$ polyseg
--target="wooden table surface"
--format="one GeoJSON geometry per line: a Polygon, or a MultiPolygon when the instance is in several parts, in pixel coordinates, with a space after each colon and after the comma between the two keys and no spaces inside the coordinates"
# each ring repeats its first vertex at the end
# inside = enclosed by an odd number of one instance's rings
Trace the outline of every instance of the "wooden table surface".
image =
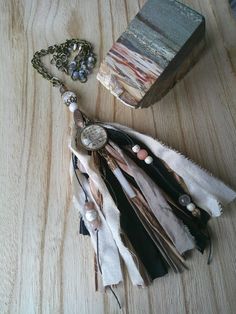
{"type": "MultiPolygon", "coordinates": [[[[219,219],[213,219],[210,224],[214,240],[214,255],[212,264],[207,266],[207,255],[194,252],[188,262],[190,270],[180,275],[170,272],[166,277],[156,280],[150,288],[140,289],[132,286],[128,278],[116,291],[124,306],[120,312],[112,294],[94,293],[94,256],[89,239],[81,237],[78,230],[79,220],[78,214],[71,204],[71,188],[68,171],[70,154],[67,148],[71,116],[62,104],[58,91],[33,71],[30,61],[34,51],[73,37],[85,38],[94,44],[100,61],[113,43],[145,1],[131,0],[78,0],[62,1],[13,0],[0,2],[1,61],[0,76],[1,89],[0,122],[0,199],[0,313],[24,314],[39,313],[93,314],[106,313],[156,313],[160,314],[185,313],[236,313],[236,216],[235,205],[230,205],[219,219]]],[[[186,154],[236,189],[236,153],[236,25],[226,0],[188,0],[184,2],[205,15],[207,30],[206,37],[207,47],[200,60],[184,79],[175,86],[162,101],[148,109],[134,111],[121,105],[96,80],[94,73],[85,85],[70,82],[69,87],[80,93],[80,103],[89,115],[105,120],[120,122],[157,137],[168,144],[186,154]]]]}

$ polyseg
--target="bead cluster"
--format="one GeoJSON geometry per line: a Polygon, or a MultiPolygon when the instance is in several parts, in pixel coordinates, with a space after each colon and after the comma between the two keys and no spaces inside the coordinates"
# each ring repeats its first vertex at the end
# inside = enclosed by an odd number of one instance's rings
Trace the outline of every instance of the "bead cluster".
{"type": "Polygon", "coordinates": [[[73,80],[78,80],[83,83],[85,83],[87,80],[87,76],[95,66],[96,60],[95,55],[91,52],[88,56],[82,57],[79,56],[79,53],[74,59],[74,60],[69,63],[68,68],[68,72],[73,80]]]}
{"type": "Polygon", "coordinates": [[[95,204],[92,202],[86,202],[84,207],[85,213],[85,217],[87,221],[92,227],[95,231],[96,230],[99,228],[100,224],[99,216],[97,210],[95,208],[95,204]]]}
{"type": "Polygon", "coordinates": [[[181,205],[186,207],[188,211],[189,210],[192,214],[192,215],[196,217],[200,216],[200,211],[196,206],[191,200],[190,196],[186,194],[184,194],[179,197],[179,202],[181,205]]]}
{"type": "Polygon", "coordinates": [[[70,75],[73,80],[78,80],[84,84],[87,80],[87,76],[95,66],[96,62],[96,55],[92,52],[92,48],[89,49],[82,44],[72,43],[69,46],[64,48],[63,50],[59,52],[54,54],[51,63],[56,65],[58,69],[70,75]],[[72,60],[68,60],[72,52],[76,52],[76,54],[72,60]]]}
{"type": "Polygon", "coordinates": [[[139,145],[135,145],[132,147],[132,151],[137,154],[137,158],[140,160],[142,160],[147,164],[151,164],[153,162],[153,158],[152,157],[148,155],[148,153],[145,149],[141,149],[139,145]]]}

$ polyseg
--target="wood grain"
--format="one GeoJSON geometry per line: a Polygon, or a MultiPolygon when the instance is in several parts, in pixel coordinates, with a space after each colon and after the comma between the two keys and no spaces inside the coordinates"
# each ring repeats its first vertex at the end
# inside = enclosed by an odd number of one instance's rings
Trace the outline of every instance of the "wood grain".
{"type": "MultiPolygon", "coordinates": [[[[61,104],[59,92],[32,70],[30,61],[34,51],[71,37],[84,38],[94,43],[100,61],[145,1],[139,0],[77,0],[63,1],[11,0],[0,2],[1,62],[0,81],[1,85],[0,96],[1,101],[0,112],[0,253],[0,313],[18,313],[22,314],[41,313],[89,314],[94,313],[121,313],[111,293],[94,293],[93,254],[89,239],[82,238],[78,233],[79,218],[71,203],[71,189],[68,172],[70,155],[67,148],[71,116],[61,104]]],[[[147,109],[133,111],[119,104],[96,80],[94,74],[84,86],[69,82],[70,88],[80,92],[80,102],[89,115],[105,120],[120,122],[155,136],[186,154],[236,189],[235,155],[236,136],[236,24],[226,0],[183,1],[206,16],[207,38],[207,47],[204,54],[196,66],[156,105],[147,109]]],[[[122,313],[195,313],[236,313],[236,216],[235,205],[231,205],[221,218],[212,220],[210,224],[214,240],[214,256],[212,264],[208,267],[206,254],[193,253],[188,263],[190,270],[180,275],[169,273],[166,277],[156,280],[150,288],[140,289],[132,287],[127,277],[123,286],[116,290],[124,305],[122,313]]]]}

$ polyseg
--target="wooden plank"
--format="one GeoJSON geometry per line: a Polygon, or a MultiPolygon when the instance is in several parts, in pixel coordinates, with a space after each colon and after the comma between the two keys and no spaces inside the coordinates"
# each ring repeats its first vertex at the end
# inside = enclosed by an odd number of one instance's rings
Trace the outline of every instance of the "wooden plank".
{"type": "MultiPolygon", "coordinates": [[[[71,189],[68,171],[70,154],[67,148],[71,115],[61,103],[60,94],[32,70],[30,61],[34,51],[70,37],[80,37],[92,41],[101,61],[145,1],[98,0],[56,1],[21,0],[0,2],[0,24],[1,44],[0,99],[0,245],[0,313],[22,314],[35,313],[65,314],[120,313],[112,294],[94,293],[93,252],[89,240],[78,235],[79,218],[71,203],[71,189]]],[[[135,111],[122,105],[105,89],[98,83],[94,73],[84,85],[68,81],[68,86],[80,93],[80,105],[92,116],[97,115],[99,119],[120,122],[159,138],[163,141],[186,154],[236,189],[235,154],[236,140],[236,116],[235,27],[235,21],[230,13],[227,0],[210,0],[200,1],[187,0],[183,2],[206,16],[206,37],[207,49],[195,67],[156,105],[150,108],[135,111]]],[[[221,218],[212,220],[210,224],[214,240],[214,257],[211,267],[206,264],[207,256],[194,252],[188,262],[190,270],[181,275],[170,273],[166,277],[156,280],[150,288],[144,289],[133,288],[128,277],[116,292],[124,304],[123,313],[156,313],[161,314],[192,313],[196,314],[235,313],[236,301],[235,261],[236,257],[236,206],[232,203],[221,218]]]]}

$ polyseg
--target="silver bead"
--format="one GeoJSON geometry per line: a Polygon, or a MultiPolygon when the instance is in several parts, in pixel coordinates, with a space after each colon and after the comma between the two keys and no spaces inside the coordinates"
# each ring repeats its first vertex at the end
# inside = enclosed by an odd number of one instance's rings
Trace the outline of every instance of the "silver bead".
{"type": "Polygon", "coordinates": [[[70,68],[68,69],[75,70],[77,66],[77,62],[73,60],[74,61],[71,61],[68,67],[70,68]]]}
{"type": "Polygon", "coordinates": [[[192,212],[193,211],[195,210],[196,206],[194,203],[190,203],[186,206],[188,210],[192,212]]]}
{"type": "Polygon", "coordinates": [[[92,222],[96,220],[98,216],[98,214],[96,210],[87,210],[85,214],[86,219],[88,222],[92,222]]]}
{"type": "Polygon", "coordinates": [[[146,164],[151,164],[153,162],[153,158],[151,156],[147,156],[144,160],[146,164]]]}
{"type": "Polygon", "coordinates": [[[140,146],[139,145],[135,145],[132,147],[132,151],[135,153],[138,153],[140,150],[140,146]]]}
{"type": "Polygon", "coordinates": [[[182,206],[186,206],[191,203],[191,199],[189,195],[185,194],[184,194],[180,196],[178,200],[179,202],[182,206]]]}
{"type": "Polygon", "coordinates": [[[69,108],[70,111],[73,112],[78,109],[78,104],[74,102],[72,103],[70,103],[69,108]]]}
{"type": "Polygon", "coordinates": [[[62,98],[65,104],[68,106],[71,105],[69,104],[77,101],[77,97],[76,94],[70,91],[66,91],[66,92],[62,94],[62,98]]]}

